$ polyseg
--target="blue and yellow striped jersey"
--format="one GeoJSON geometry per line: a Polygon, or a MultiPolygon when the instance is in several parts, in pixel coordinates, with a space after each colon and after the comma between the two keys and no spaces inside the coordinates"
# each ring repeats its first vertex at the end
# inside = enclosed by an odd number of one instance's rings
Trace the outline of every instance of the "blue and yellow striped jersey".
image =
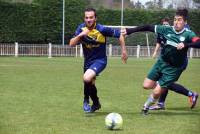
{"type": "MultiPolygon", "coordinates": [[[[93,61],[97,59],[102,59],[106,60],[106,37],[112,37],[119,38],[120,36],[120,31],[119,29],[115,29],[107,27],[104,26],[100,24],[96,24],[94,29],[89,32],[88,36],[84,37],[82,37],[81,42],[83,47],[83,51],[85,59],[85,62],[88,62],[93,61]]],[[[80,24],[75,33],[75,36],[79,35],[83,30],[87,28],[85,24],[86,23],[81,23],[83,24],[80,24]]]]}

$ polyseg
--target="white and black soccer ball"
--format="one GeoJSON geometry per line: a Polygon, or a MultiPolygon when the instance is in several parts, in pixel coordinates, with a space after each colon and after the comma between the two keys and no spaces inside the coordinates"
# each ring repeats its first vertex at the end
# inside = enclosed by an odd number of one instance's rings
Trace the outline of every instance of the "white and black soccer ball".
{"type": "Polygon", "coordinates": [[[109,113],[105,118],[105,124],[108,129],[113,130],[117,130],[122,128],[123,122],[122,116],[118,113],[109,113]]]}

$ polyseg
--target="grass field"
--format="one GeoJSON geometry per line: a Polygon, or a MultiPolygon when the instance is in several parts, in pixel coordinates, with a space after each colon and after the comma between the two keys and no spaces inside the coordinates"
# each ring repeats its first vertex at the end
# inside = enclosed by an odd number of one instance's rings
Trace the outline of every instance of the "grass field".
{"type": "MultiPolygon", "coordinates": [[[[191,111],[189,107],[188,98],[170,91],[166,103],[166,110],[160,111],[151,111],[148,116],[144,116],[140,115],[140,110],[150,91],[143,90],[141,85],[145,76],[155,60],[149,59],[133,59],[129,58],[128,64],[124,65],[121,62],[119,58],[111,58],[106,69],[97,79],[98,92],[102,106],[101,110],[89,116],[85,115],[82,110],[82,69],[83,59],[79,58],[53,58],[49,59],[45,57],[22,57],[18,58],[8,57],[0,57],[0,134],[196,134],[200,133],[200,102],[197,103],[197,107],[191,111]],[[122,130],[116,131],[111,131],[106,129],[104,123],[105,116],[111,112],[117,112],[121,114],[124,122],[122,130]]],[[[191,59],[188,68],[183,74],[178,82],[200,93],[200,75],[199,71],[200,67],[200,59],[191,59]]]]}

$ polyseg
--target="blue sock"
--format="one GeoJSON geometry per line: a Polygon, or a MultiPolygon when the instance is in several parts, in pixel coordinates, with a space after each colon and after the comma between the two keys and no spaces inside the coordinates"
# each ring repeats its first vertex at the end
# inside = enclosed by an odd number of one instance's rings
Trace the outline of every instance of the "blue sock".
{"type": "Polygon", "coordinates": [[[182,94],[186,96],[187,96],[190,94],[188,93],[192,91],[190,91],[183,86],[179,84],[175,83],[174,83],[172,84],[168,87],[168,88],[173,91],[178,92],[176,93],[182,94]]]}
{"type": "Polygon", "coordinates": [[[161,94],[159,99],[158,102],[158,103],[162,104],[160,103],[164,104],[167,96],[168,94],[168,90],[166,90],[161,93],[163,94],[161,94]]]}

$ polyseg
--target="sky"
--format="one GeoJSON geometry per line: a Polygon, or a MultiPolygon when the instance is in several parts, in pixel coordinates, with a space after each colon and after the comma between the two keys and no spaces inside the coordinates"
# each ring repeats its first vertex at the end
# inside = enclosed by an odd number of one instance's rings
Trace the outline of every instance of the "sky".
{"type": "Polygon", "coordinates": [[[151,1],[149,0],[138,0],[144,5],[147,1],[151,1]]]}
{"type": "MultiPolygon", "coordinates": [[[[143,5],[148,1],[152,1],[150,0],[139,0],[143,5]]],[[[137,0],[131,0],[129,1],[133,1],[137,2],[137,0]]]]}

